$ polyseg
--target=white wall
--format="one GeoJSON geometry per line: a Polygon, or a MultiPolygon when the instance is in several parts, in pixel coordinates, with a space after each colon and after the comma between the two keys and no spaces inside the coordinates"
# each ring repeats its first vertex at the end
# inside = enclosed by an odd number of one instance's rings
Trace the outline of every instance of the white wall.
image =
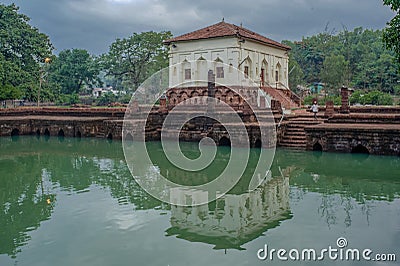
{"type": "MultiPolygon", "coordinates": [[[[279,80],[278,87],[288,86],[288,56],[286,51],[249,40],[247,40],[243,43],[238,41],[237,37],[225,37],[209,39],[177,42],[170,45],[170,87],[180,86],[181,83],[191,81],[202,81],[207,82],[207,73],[210,68],[216,73],[216,66],[224,66],[224,78],[216,78],[216,82],[225,85],[241,85],[245,86],[260,85],[260,80],[261,69],[265,68],[265,85],[276,86],[276,70],[279,70],[279,80]],[[185,80],[185,69],[191,68],[191,80],[185,80]],[[244,77],[243,72],[246,66],[249,68],[249,78],[244,77]],[[224,63],[219,63],[220,60],[224,63]]],[[[205,84],[200,82],[191,83],[192,86],[205,84]]]]}

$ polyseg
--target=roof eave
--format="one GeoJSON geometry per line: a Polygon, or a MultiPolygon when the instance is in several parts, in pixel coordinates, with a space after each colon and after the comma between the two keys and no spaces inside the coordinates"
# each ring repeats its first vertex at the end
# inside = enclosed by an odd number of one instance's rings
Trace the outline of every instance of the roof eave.
{"type": "Polygon", "coordinates": [[[196,38],[184,40],[179,40],[171,39],[163,41],[163,44],[166,45],[170,45],[171,43],[178,42],[186,42],[199,40],[203,40],[221,38],[232,37],[241,38],[266,45],[281,49],[288,51],[292,50],[291,49],[291,47],[281,44],[277,44],[265,42],[255,39],[242,36],[242,35],[233,34],[233,35],[218,36],[214,37],[200,38],[196,38]]]}

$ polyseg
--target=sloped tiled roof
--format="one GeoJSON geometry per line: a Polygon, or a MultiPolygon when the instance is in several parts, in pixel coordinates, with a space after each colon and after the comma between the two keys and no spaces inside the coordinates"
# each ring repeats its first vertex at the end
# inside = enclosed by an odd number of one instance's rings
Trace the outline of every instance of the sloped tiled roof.
{"type": "Polygon", "coordinates": [[[245,28],[228,23],[223,21],[218,23],[183,35],[170,39],[164,41],[165,45],[174,42],[205,39],[222,37],[235,36],[239,38],[249,39],[286,50],[290,50],[290,47],[256,33],[245,28]]]}

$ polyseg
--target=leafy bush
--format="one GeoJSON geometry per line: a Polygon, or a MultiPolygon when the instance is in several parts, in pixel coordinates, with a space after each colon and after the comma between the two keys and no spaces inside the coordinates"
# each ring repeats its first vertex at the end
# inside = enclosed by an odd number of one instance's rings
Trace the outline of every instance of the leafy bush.
{"type": "Polygon", "coordinates": [[[75,94],[61,94],[57,100],[57,104],[60,105],[71,105],[79,103],[79,98],[78,94],[74,93],[75,94]]]}
{"type": "Polygon", "coordinates": [[[0,100],[13,100],[18,99],[20,98],[22,94],[20,90],[20,89],[17,88],[11,85],[5,85],[1,87],[0,88],[0,100]]]}
{"type": "Polygon", "coordinates": [[[303,100],[304,105],[311,105],[313,101],[314,98],[315,100],[316,96],[310,95],[308,96],[306,96],[303,100]]]}
{"type": "Polygon", "coordinates": [[[130,101],[132,97],[132,95],[130,94],[122,94],[118,97],[117,101],[118,99],[118,102],[125,104],[128,104],[130,101]]]}
{"type": "Polygon", "coordinates": [[[101,106],[105,106],[111,104],[112,102],[116,102],[117,98],[112,92],[108,92],[101,95],[101,96],[97,98],[96,105],[101,106]]]}
{"type": "Polygon", "coordinates": [[[351,95],[350,99],[350,103],[352,104],[356,104],[356,103],[364,105],[366,104],[379,105],[393,105],[393,98],[390,94],[382,92],[382,91],[375,90],[365,94],[364,95],[362,91],[356,91],[351,95]]]}
{"type": "Polygon", "coordinates": [[[335,96],[333,95],[325,97],[320,99],[316,96],[312,95],[310,95],[304,98],[304,105],[311,105],[313,101],[313,99],[318,99],[318,104],[322,106],[326,104],[327,101],[333,101],[334,105],[340,105],[341,103],[341,97],[339,96],[335,96]]]}
{"type": "Polygon", "coordinates": [[[400,95],[400,85],[398,85],[394,87],[394,91],[395,95],[400,95]]]}

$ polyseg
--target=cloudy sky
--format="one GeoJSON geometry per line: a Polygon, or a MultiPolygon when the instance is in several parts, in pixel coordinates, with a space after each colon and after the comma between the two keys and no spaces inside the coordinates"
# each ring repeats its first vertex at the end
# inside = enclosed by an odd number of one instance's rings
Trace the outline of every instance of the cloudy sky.
{"type": "Polygon", "coordinates": [[[334,29],[339,30],[344,26],[351,30],[355,27],[361,26],[365,28],[382,29],[385,25],[394,15],[387,6],[383,6],[383,0],[224,0],[200,0],[196,1],[186,0],[1,0],[2,3],[9,4],[13,2],[20,7],[20,11],[31,18],[31,24],[38,28],[49,36],[56,49],[56,53],[64,49],[75,48],[83,48],[94,54],[100,54],[108,51],[108,47],[116,39],[130,36],[133,32],[170,30],[175,36],[188,32],[219,22],[224,17],[227,22],[243,26],[278,41],[287,40],[297,40],[304,36],[308,36],[323,31],[328,22],[330,30],[334,29]]]}

